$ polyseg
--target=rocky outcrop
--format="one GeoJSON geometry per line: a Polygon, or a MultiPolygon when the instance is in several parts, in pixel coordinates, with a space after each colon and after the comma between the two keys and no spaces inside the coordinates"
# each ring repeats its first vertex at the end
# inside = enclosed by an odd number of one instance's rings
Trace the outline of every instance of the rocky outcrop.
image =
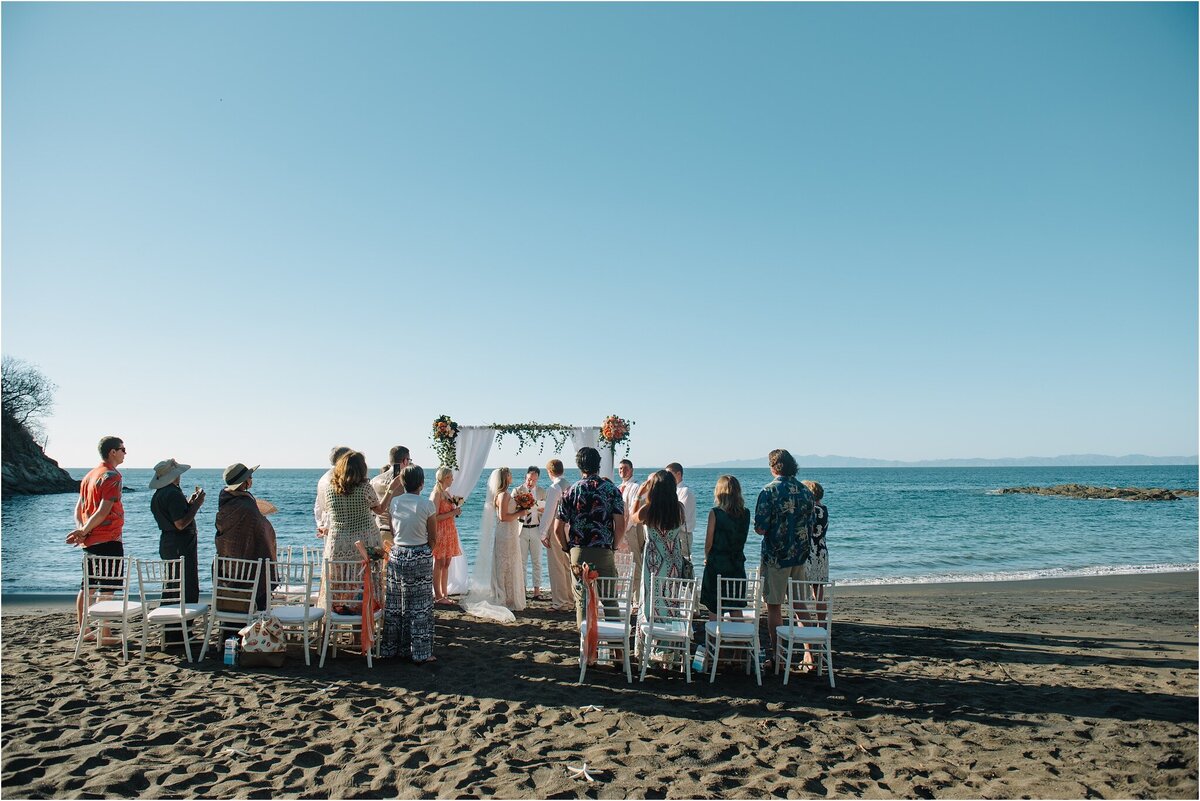
{"type": "Polygon", "coordinates": [[[1086,499],[1114,499],[1134,501],[1171,501],[1186,497],[1197,497],[1197,490],[1145,488],[1118,488],[1098,487],[1076,484],[1064,484],[1045,487],[1028,486],[1000,489],[997,494],[1029,494],[1049,496],[1059,496],[1086,499]]]}
{"type": "Polygon", "coordinates": [[[64,493],[79,491],[79,481],[73,478],[53,460],[49,458],[24,427],[9,415],[4,414],[2,425],[2,486],[2,496],[64,493]]]}

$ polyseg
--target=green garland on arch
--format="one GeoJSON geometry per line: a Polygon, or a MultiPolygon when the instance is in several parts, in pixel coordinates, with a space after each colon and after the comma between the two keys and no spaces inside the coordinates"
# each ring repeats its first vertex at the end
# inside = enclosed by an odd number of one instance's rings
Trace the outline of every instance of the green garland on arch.
{"type": "MultiPolygon", "coordinates": [[[[512,424],[493,423],[479,427],[495,429],[495,443],[502,446],[505,436],[517,437],[518,445],[517,453],[523,451],[527,446],[538,445],[539,453],[543,453],[547,441],[553,442],[556,451],[561,453],[576,426],[529,422],[512,424]]],[[[431,438],[441,465],[457,470],[456,441],[460,426],[447,415],[442,415],[433,421],[431,438]]],[[[611,414],[605,421],[606,425],[615,420],[624,426],[624,435],[614,441],[606,439],[602,428],[598,445],[610,447],[615,452],[617,444],[624,444],[628,454],[629,428],[633,425],[632,421],[625,421],[611,414]]]]}
{"type": "Polygon", "coordinates": [[[539,453],[543,453],[547,440],[553,442],[558,453],[562,450],[575,427],[562,424],[546,424],[530,422],[529,423],[507,424],[492,423],[488,426],[496,430],[495,443],[501,446],[506,436],[516,436],[518,443],[518,452],[524,450],[527,445],[537,444],[539,448],[539,453]]]}

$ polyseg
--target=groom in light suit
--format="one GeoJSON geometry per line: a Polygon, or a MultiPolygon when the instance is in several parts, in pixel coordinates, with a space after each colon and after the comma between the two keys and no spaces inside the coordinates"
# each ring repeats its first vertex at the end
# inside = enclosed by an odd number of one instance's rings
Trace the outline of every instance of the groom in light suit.
{"type": "Polygon", "coordinates": [[[685,543],[685,553],[688,560],[692,560],[691,548],[693,535],[696,527],[697,513],[697,505],[695,497],[690,488],[683,483],[683,467],[677,462],[672,462],[664,468],[675,477],[677,488],[677,496],[684,509],[684,526],[686,530],[685,543]]]}
{"type": "Polygon", "coordinates": [[[574,581],[571,573],[569,556],[552,534],[558,510],[563,494],[570,488],[565,478],[563,463],[557,459],[551,459],[546,465],[551,484],[546,493],[545,506],[541,519],[539,530],[541,541],[546,549],[553,608],[557,611],[569,611],[574,609],[575,605],[573,593],[574,581]]]}
{"type": "MultiPolygon", "coordinates": [[[[518,555],[522,574],[527,556],[531,563],[534,591],[533,599],[542,600],[541,589],[541,567],[540,514],[539,507],[536,503],[533,508],[520,517],[521,528],[518,541],[518,555]]],[[[538,503],[545,504],[547,494],[538,485],[541,470],[535,466],[529,466],[527,470],[524,484],[513,489],[511,493],[514,497],[520,492],[529,492],[538,503]]]]}
{"type": "Polygon", "coordinates": [[[635,509],[640,487],[639,483],[633,480],[634,464],[628,459],[621,459],[617,469],[622,482],[619,487],[627,512],[625,516],[626,524],[625,536],[620,549],[630,551],[633,559],[633,566],[630,590],[630,608],[640,608],[640,600],[642,585],[642,564],[646,535],[644,526],[635,522],[631,511],[635,509]]]}

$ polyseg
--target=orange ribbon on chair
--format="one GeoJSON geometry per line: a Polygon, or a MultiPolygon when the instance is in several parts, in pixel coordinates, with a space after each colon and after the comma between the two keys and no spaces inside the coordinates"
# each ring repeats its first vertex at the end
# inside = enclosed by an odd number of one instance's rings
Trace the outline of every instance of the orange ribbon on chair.
{"type": "Polygon", "coordinates": [[[355,546],[362,556],[363,576],[363,589],[361,609],[361,641],[364,654],[373,647],[375,640],[375,630],[374,615],[382,606],[377,602],[373,588],[373,573],[371,561],[364,545],[361,541],[355,541],[355,546]]]}
{"type": "Polygon", "coordinates": [[[600,576],[588,563],[581,563],[582,573],[581,579],[584,583],[587,596],[586,616],[587,620],[586,638],[587,658],[587,664],[592,665],[596,663],[598,656],[598,647],[599,635],[598,620],[599,616],[596,586],[596,579],[600,576]]]}
{"type": "Polygon", "coordinates": [[[375,639],[374,615],[378,607],[374,596],[372,570],[370,560],[363,560],[363,595],[361,633],[361,640],[364,653],[373,647],[375,639]]]}

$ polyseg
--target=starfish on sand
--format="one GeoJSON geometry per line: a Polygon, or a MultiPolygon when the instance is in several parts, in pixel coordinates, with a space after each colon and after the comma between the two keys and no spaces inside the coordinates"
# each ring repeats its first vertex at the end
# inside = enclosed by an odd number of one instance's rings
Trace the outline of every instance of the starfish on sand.
{"type": "Polygon", "coordinates": [[[591,783],[596,781],[590,774],[586,762],[581,762],[581,764],[578,768],[567,766],[568,771],[572,773],[572,778],[582,778],[591,783]]]}

